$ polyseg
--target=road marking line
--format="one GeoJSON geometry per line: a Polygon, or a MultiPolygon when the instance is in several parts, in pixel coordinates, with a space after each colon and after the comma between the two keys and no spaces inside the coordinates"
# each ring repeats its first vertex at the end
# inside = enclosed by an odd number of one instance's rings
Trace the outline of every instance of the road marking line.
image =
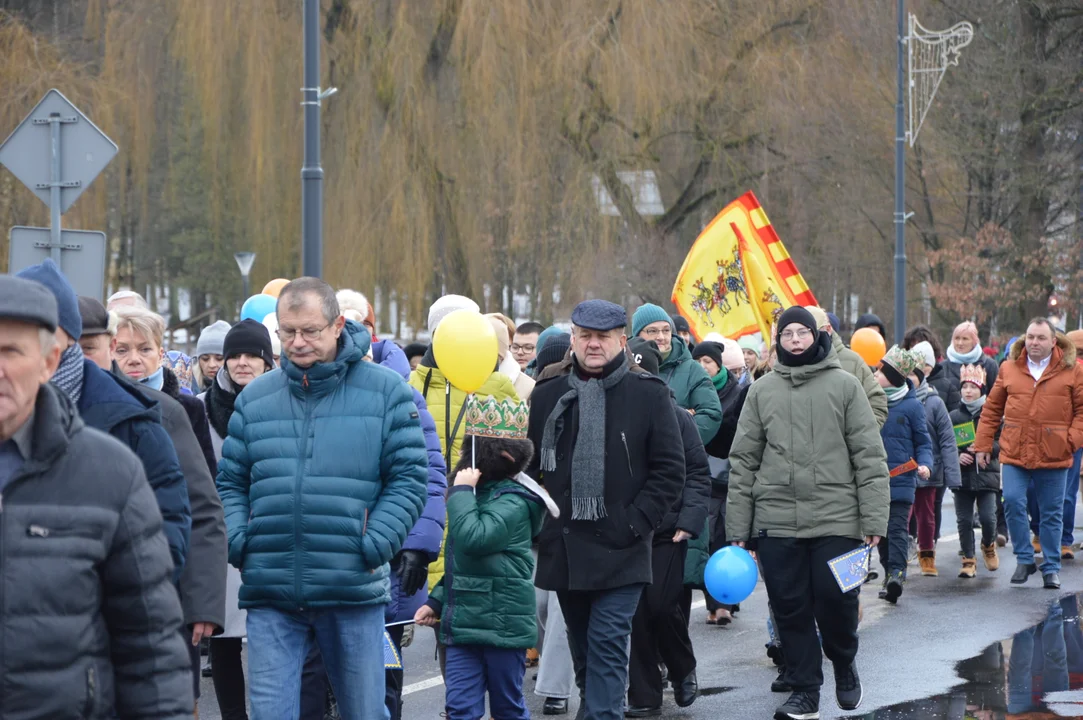
{"type": "Polygon", "coordinates": [[[432,678],[407,685],[403,687],[402,694],[403,696],[443,685],[443,679],[440,675],[432,678]]]}

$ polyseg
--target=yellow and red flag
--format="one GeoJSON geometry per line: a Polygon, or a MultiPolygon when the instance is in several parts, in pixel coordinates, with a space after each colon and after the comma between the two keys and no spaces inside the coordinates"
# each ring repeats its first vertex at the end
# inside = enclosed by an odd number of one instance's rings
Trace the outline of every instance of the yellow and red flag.
{"type": "Polygon", "coordinates": [[[759,334],[763,340],[769,341],[771,325],[783,310],[793,305],[807,306],[816,304],[815,298],[785,248],[753,193],[749,191],[722,210],[702,232],[688,253],[675,282],[672,299],[681,315],[687,319],[697,341],[709,333],[718,333],[732,340],[747,335],[759,334]]]}

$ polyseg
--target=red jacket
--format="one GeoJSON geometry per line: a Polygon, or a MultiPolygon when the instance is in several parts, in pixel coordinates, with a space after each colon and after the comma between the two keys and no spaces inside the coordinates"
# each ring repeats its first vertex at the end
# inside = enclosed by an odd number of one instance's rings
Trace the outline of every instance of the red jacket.
{"type": "Polygon", "coordinates": [[[999,440],[1001,463],[1032,469],[1070,468],[1074,451],[1083,446],[1083,366],[1076,364],[1076,348],[1062,335],[1058,335],[1048,367],[1036,383],[1029,371],[1024,341],[1020,339],[1013,345],[1008,359],[1004,361],[983,410],[974,445],[975,452],[991,452],[996,431],[1003,418],[1003,429],[999,440]]]}

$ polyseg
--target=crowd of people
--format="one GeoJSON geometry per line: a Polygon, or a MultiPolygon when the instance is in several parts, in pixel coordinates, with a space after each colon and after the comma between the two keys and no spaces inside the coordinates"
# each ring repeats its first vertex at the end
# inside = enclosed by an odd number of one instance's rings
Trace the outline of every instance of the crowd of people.
{"type": "MultiPolygon", "coordinates": [[[[499,353],[480,389],[468,395],[444,375],[431,346],[378,339],[374,309],[362,293],[302,277],[281,288],[275,313],[262,321],[217,322],[201,330],[192,357],[165,347],[166,322],[134,291],[117,292],[104,305],[77,293],[50,260],[0,280],[0,484],[5,717],[183,718],[197,712],[204,645],[222,718],[402,718],[402,663],[385,663],[385,643],[398,659],[422,626],[435,630],[448,719],[527,719],[524,680],[531,665],[545,715],[564,715],[578,697],[578,718],[594,720],[661,715],[666,683],[680,708],[698,699],[697,662],[689,631],[694,590],[704,592],[709,626],[735,623],[741,606],[719,602],[704,587],[708,556],[732,544],[755,555],[769,598],[768,653],[779,669],[771,691],[789,694],[773,716],[780,720],[818,719],[824,655],[833,663],[836,702],[843,711],[857,708],[864,697],[857,664],[861,580],[848,586],[833,569],[836,558],[879,556],[879,599],[899,603],[911,567],[937,578],[943,499],[952,491],[960,544],[959,579],[999,570],[998,548],[1010,542],[1017,564],[1009,582],[1022,585],[1040,571],[1044,588],[1058,589],[1061,558],[1071,558],[1083,432],[1083,331],[1063,335],[1044,317],[1032,320],[999,365],[983,349],[972,321],[956,326],[946,351],[929,327],[915,326],[873,366],[844,344],[837,317],[817,307],[790,307],[778,317],[768,341],[710,335],[695,343],[686,320],[650,303],[632,313],[607,300],[585,300],[572,311],[570,331],[488,313],[499,353]]],[[[428,333],[456,311],[482,312],[471,298],[445,294],[428,309],[428,333]]],[[[879,318],[864,315],[857,325],[886,333],[879,318]]]]}

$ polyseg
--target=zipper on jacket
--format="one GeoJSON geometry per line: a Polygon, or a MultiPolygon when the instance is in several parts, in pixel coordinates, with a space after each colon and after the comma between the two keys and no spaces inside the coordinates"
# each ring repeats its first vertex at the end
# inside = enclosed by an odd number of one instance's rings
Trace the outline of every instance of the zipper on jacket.
{"type": "Polygon", "coordinates": [[[632,468],[632,464],[630,458],[630,452],[626,437],[626,433],[622,429],[621,433],[621,437],[624,447],[629,471],[630,479],[634,479],[634,474],[632,468]]]}
{"type": "Polygon", "coordinates": [[[303,377],[302,386],[306,392],[304,399],[304,419],[299,440],[299,450],[298,465],[295,477],[293,518],[294,522],[294,588],[299,610],[304,611],[301,579],[302,575],[302,536],[301,491],[304,472],[307,461],[308,436],[311,419],[311,398],[307,395],[308,387],[307,372],[303,377]]]}
{"type": "Polygon", "coordinates": [[[93,712],[97,693],[95,668],[89,667],[86,672],[87,687],[86,708],[85,714],[87,718],[95,716],[93,712]]]}

